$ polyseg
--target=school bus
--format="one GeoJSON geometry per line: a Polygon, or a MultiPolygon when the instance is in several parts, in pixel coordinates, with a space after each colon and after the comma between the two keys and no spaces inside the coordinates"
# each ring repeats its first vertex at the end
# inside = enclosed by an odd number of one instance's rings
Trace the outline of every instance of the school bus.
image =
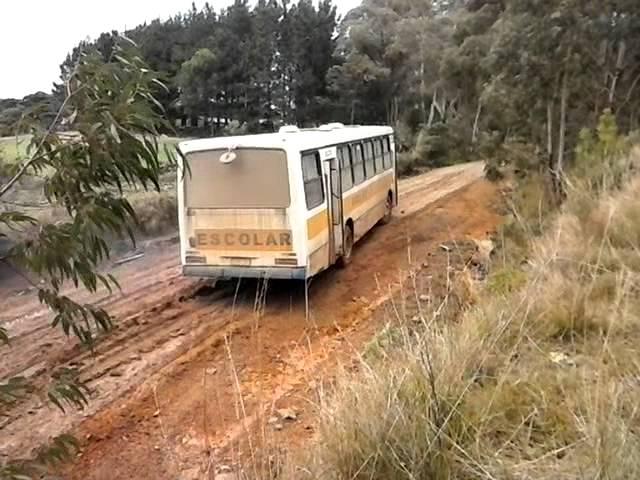
{"type": "Polygon", "coordinates": [[[354,245],[376,224],[389,222],[398,199],[395,148],[392,128],[384,126],[345,126],[341,124],[328,124],[312,130],[286,126],[274,133],[193,140],[180,143],[179,147],[184,157],[178,169],[178,200],[181,260],[184,274],[188,276],[222,278],[277,278],[308,279],[336,263],[347,265],[351,259],[354,245]]]}

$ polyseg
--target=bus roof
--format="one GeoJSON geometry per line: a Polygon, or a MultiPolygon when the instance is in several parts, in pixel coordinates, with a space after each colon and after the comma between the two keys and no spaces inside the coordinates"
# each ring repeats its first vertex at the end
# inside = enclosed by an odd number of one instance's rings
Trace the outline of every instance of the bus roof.
{"type": "Polygon", "coordinates": [[[280,132],[260,134],[209,138],[185,141],[179,144],[179,148],[184,155],[193,152],[245,147],[250,148],[276,148],[283,149],[292,148],[301,151],[316,149],[349,142],[371,137],[393,134],[393,128],[386,126],[333,126],[329,125],[313,129],[298,129],[294,127],[282,127],[280,132]]]}

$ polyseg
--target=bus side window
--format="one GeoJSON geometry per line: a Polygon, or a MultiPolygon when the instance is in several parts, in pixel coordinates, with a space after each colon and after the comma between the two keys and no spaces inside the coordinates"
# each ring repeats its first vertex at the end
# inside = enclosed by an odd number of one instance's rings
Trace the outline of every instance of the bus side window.
{"type": "Polygon", "coordinates": [[[386,137],[382,139],[383,156],[384,164],[384,168],[389,170],[392,166],[391,154],[390,149],[390,144],[389,137],[386,137]]]}
{"type": "Polygon", "coordinates": [[[350,147],[353,170],[354,184],[359,184],[363,182],[365,178],[364,165],[363,153],[362,149],[362,145],[358,143],[359,144],[352,144],[350,147]]]}
{"type": "Polygon", "coordinates": [[[342,191],[345,192],[349,190],[353,185],[353,174],[351,160],[349,150],[347,146],[342,146],[338,148],[338,155],[340,162],[341,167],[342,187],[342,191]]]}
{"type": "Polygon", "coordinates": [[[324,196],[320,158],[318,152],[302,154],[302,167],[304,187],[307,207],[309,210],[316,207],[324,202],[324,196]]]}
{"type": "Polygon", "coordinates": [[[382,139],[374,139],[373,143],[374,147],[374,155],[376,172],[381,172],[383,169],[382,146],[382,139]]]}
{"type": "Polygon", "coordinates": [[[375,168],[374,159],[373,148],[371,140],[367,140],[363,142],[364,147],[365,169],[366,178],[372,178],[375,174],[375,168]]]}

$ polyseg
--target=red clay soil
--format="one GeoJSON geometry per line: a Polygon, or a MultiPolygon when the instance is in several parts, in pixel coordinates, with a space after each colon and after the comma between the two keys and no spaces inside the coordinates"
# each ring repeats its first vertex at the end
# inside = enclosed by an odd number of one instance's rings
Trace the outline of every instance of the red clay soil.
{"type": "Polygon", "coordinates": [[[232,283],[210,286],[180,277],[175,257],[175,247],[151,248],[144,258],[121,267],[118,277],[124,292],[100,300],[119,320],[119,328],[103,340],[93,356],[41,326],[43,313],[26,293],[22,302],[13,298],[0,319],[20,330],[20,347],[2,375],[21,373],[41,382],[56,365],[73,365],[80,369],[83,378],[95,389],[89,410],[64,416],[35,402],[9,416],[1,426],[0,452],[12,455],[27,455],[31,448],[64,431],[72,431],[82,442],[82,450],[75,463],[60,475],[66,479],[209,479],[223,465],[249,464],[248,457],[262,456],[265,442],[288,451],[313,436],[316,391],[342,365],[359,352],[380,326],[380,310],[413,268],[442,269],[435,256],[444,254],[438,245],[450,240],[482,239],[495,230],[500,218],[492,207],[498,193],[493,185],[481,179],[482,165],[476,163],[442,170],[401,182],[401,204],[392,222],[371,232],[355,249],[353,262],[344,270],[332,269],[314,279],[309,290],[309,318],[305,317],[305,298],[302,283],[273,281],[267,286],[253,282],[232,283]],[[282,419],[290,414],[277,409],[291,409],[296,419],[282,419]]]}

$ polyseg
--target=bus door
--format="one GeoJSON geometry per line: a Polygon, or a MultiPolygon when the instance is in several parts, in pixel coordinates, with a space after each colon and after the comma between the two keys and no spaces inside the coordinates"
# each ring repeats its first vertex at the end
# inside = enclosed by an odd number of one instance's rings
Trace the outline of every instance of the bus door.
{"type": "Polygon", "coordinates": [[[329,249],[329,265],[333,264],[344,251],[344,231],[342,194],[340,170],[340,166],[337,157],[335,147],[323,149],[320,153],[323,165],[326,189],[328,193],[329,249]]]}

